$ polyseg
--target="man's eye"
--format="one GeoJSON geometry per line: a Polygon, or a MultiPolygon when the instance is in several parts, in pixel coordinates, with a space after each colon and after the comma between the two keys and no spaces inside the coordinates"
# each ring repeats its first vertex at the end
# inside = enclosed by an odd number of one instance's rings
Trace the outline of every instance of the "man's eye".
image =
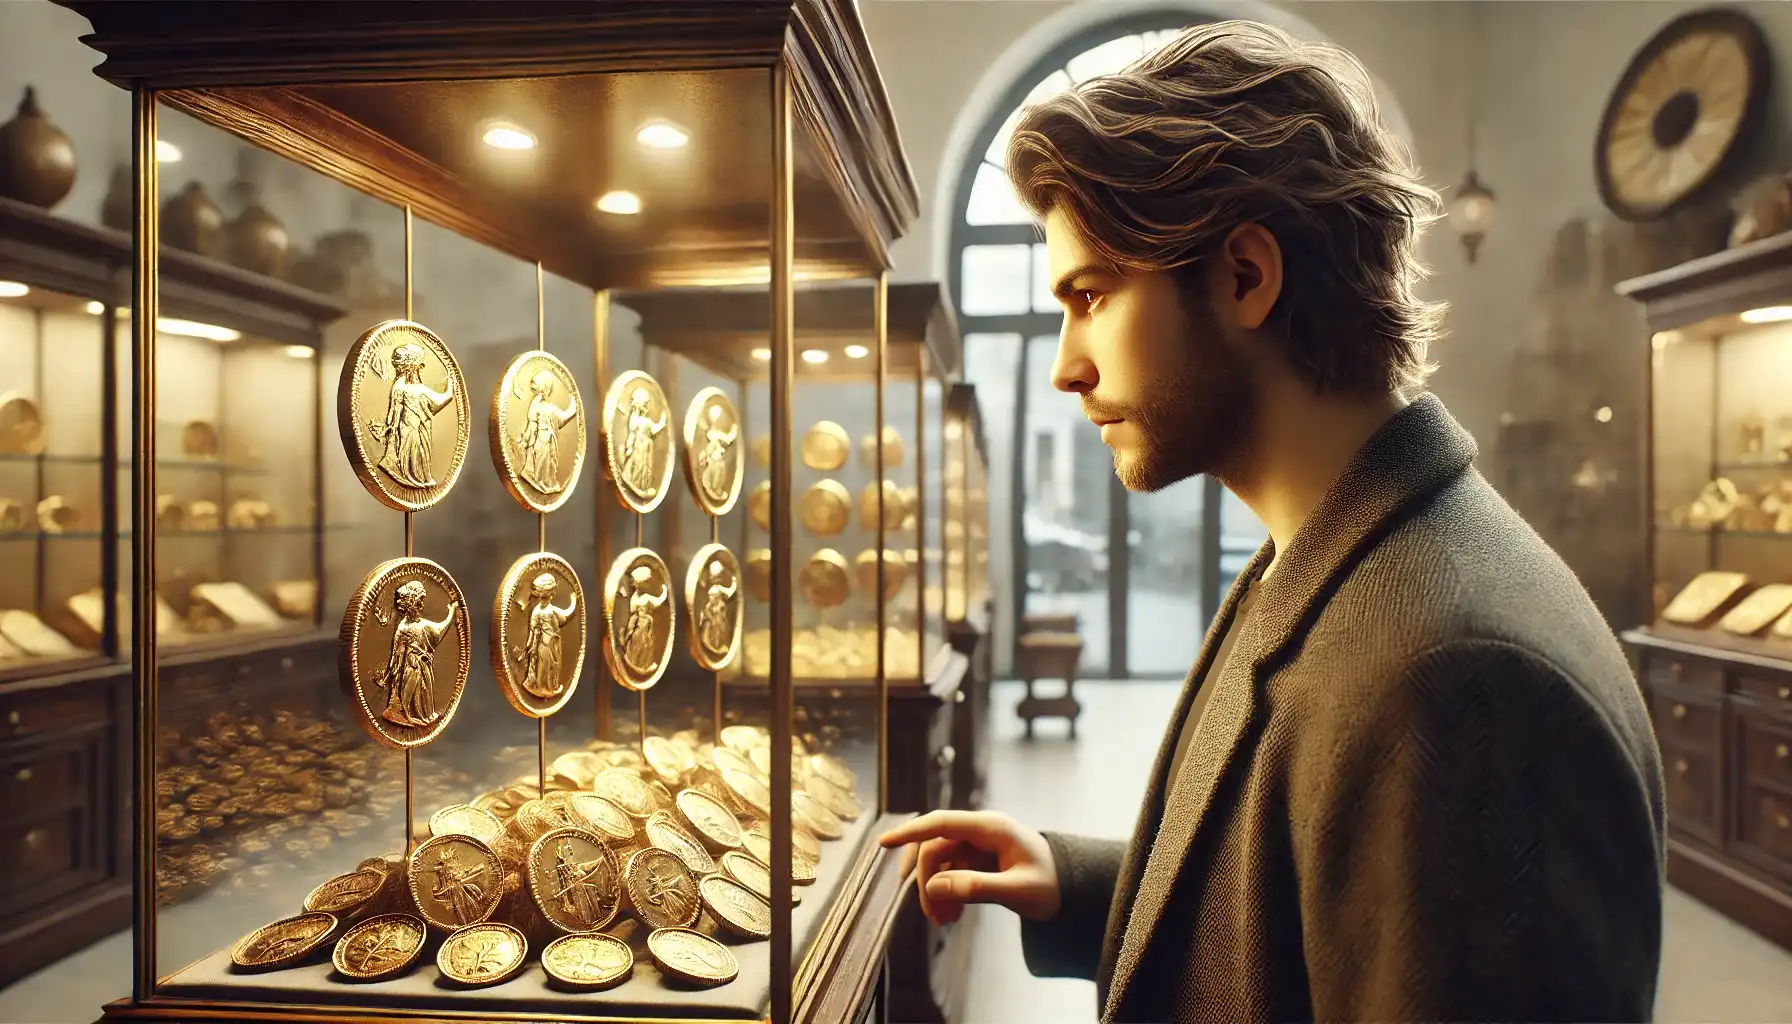
{"type": "Polygon", "coordinates": [[[1097,293],[1091,290],[1085,289],[1077,293],[1080,301],[1086,306],[1091,307],[1095,304],[1099,297],[1097,293]]]}

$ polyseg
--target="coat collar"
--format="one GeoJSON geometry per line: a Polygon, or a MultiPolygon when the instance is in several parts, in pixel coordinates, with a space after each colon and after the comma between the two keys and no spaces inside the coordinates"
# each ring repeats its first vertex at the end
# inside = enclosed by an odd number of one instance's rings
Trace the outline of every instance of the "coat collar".
{"type": "MultiPolygon", "coordinates": [[[[1273,540],[1259,549],[1214,620],[1217,628],[1229,623],[1246,584],[1259,589],[1250,617],[1241,625],[1226,664],[1220,670],[1177,780],[1166,779],[1177,730],[1170,730],[1160,754],[1126,866],[1120,892],[1136,892],[1129,913],[1111,925],[1123,929],[1105,998],[1104,1020],[1116,1020],[1133,975],[1158,924],[1191,846],[1209,825],[1206,820],[1222,776],[1234,769],[1233,756],[1258,714],[1258,685],[1286,657],[1298,652],[1298,641],[1323,607],[1335,585],[1386,532],[1402,510],[1468,471],[1476,455],[1476,444],[1436,397],[1426,393],[1394,415],[1362,446],[1310,514],[1267,580],[1257,579],[1274,554],[1273,540]],[[1163,814],[1163,802],[1174,781],[1180,785],[1178,807],[1163,814]]],[[[1194,691],[1211,668],[1218,631],[1212,628],[1180,701],[1177,722],[1186,715],[1194,691]]]]}

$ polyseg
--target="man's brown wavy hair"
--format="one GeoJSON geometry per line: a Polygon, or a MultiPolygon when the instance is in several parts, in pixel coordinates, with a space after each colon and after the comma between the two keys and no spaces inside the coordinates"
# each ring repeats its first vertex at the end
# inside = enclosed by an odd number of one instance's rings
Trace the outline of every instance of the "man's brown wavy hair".
{"type": "Polygon", "coordinates": [[[1420,181],[1403,144],[1383,126],[1367,70],[1351,55],[1335,46],[1298,41],[1278,28],[1230,20],[1196,27],[1117,74],[1098,77],[1026,109],[1010,140],[1006,168],[1018,196],[1037,218],[1060,209],[1100,255],[1121,270],[1177,272],[1185,290],[1198,287],[1189,272],[1240,224],[1256,221],[1276,237],[1284,263],[1284,284],[1268,325],[1284,339],[1295,370],[1321,392],[1408,393],[1421,387],[1432,370],[1427,349],[1442,333],[1444,304],[1421,301],[1415,289],[1427,273],[1414,251],[1419,232],[1442,213],[1439,196],[1420,181]]]}

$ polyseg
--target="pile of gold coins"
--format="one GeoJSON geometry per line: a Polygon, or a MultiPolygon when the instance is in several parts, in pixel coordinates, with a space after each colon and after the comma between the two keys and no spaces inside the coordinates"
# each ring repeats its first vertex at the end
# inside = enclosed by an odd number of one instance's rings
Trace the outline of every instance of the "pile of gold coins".
{"type": "MultiPolygon", "coordinates": [[[[240,941],[231,953],[239,969],[274,969],[306,963],[331,944],[335,977],[346,982],[373,982],[403,974],[421,958],[432,936],[440,935],[435,961],[442,977],[464,986],[489,986],[520,974],[534,949],[551,984],[574,991],[606,988],[624,982],[643,948],[665,979],[690,986],[716,986],[735,980],[740,968],[727,942],[765,940],[771,934],[770,738],[762,727],[732,724],[722,730],[721,745],[702,744],[694,730],[647,738],[639,748],[598,741],[553,760],[544,791],[533,776],[433,813],[428,836],[406,857],[373,858],[319,885],[305,898],[301,914],[265,925],[240,941]]],[[[792,764],[792,881],[797,887],[814,882],[825,842],[844,837],[845,823],[862,815],[853,773],[834,755],[810,752],[799,742],[792,764]]]]}

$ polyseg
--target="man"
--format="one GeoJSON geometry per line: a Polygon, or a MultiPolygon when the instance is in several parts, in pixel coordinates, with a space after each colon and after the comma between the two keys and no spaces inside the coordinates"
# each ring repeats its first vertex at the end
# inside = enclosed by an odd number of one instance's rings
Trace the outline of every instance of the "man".
{"type": "Polygon", "coordinates": [[[1019,195],[1043,221],[1056,293],[1066,309],[1053,383],[1080,396],[1130,490],[1153,491],[1195,474],[1212,473],[1254,510],[1271,534],[1219,611],[1165,737],[1131,843],[1038,834],[997,813],[932,812],[883,836],[885,846],[910,844],[924,911],[937,922],[955,921],[967,903],[1001,903],[1022,916],[1026,961],[1036,974],[1095,979],[1103,1021],[1637,1021],[1651,1017],[1660,950],[1664,836],[1659,756],[1640,694],[1614,638],[1572,573],[1473,469],[1476,446],[1433,396],[1418,394],[1443,311],[1417,299],[1416,235],[1438,205],[1379,121],[1366,74],[1352,57],[1260,25],[1235,22],[1199,27],[1119,75],[1094,80],[1028,110],[1012,136],[1007,168],[1019,195]]]}

